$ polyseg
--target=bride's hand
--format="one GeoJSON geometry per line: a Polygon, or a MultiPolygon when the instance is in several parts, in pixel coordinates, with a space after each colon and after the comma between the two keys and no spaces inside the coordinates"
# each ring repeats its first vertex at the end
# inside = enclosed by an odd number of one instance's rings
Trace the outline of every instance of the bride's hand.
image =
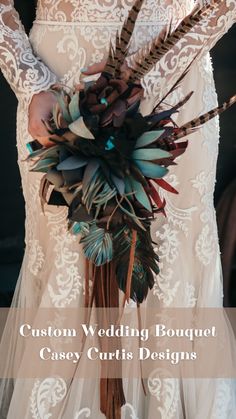
{"type": "Polygon", "coordinates": [[[56,144],[49,140],[48,132],[43,122],[41,121],[45,120],[45,121],[50,119],[52,115],[52,111],[55,104],[56,104],[56,100],[55,96],[52,92],[48,91],[43,91],[33,96],[29,106],[28,116],[29,116],[28,126],[28,130],[31,136],[35,139],[41,144],[45,147],[50,147],[56,144]]]}
{"type": "MultiPolygon", "coordinates": [[[[56,99],[53,93],[49,91],[43,91],[33,96],[29,106],[28,117],[29,117],[28,126],[28,130],[31,136],[35,139],[41,144],[45,147],[49,147],[55,145],[55,143],[49,140],[48,132],[42,120],[49,120],[51,117],[53,108],[56,103],[56,99]]],[[[101,73],[104,69],[106,64],[106,60],[104,60],[99,63],[94,64],[85,69],[83,69],[82,73],[84,76],[88,76],[97,74],[101,73]]],[[[128,80],[131,70],[125,61],[121,67],[121,79],[128,80]]],[[[75,89],[81,90],[83,87],[83,83],[77,85],[75,89]]]]}

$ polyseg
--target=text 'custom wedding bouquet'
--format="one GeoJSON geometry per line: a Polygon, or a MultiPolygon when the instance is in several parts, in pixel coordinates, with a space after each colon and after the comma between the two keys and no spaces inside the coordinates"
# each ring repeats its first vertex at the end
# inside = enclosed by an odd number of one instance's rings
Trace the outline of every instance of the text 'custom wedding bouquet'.
{"type": "MultiPolygon", "coordinates": [[[[104,70],[97,81],[86,83],[84,90],[71,95],[62,90],[55,90],[58,103],[54,110],[52,120],[45,123],[55,145],[49,148],[42,148],[31,153],[28,159],[34,162],[32,171],[45,173],[41,182],[41,200],[51,205],[68,205],[68,224],[71,231],[80,235],[86,261],[86,306],[111,307],[119,307],[119,289],[124,292],[124,303],[131,298],[139,305],[146,298],[148,291],[154,284],[154,275],[158,275],[158,256],[154,250],[150,230],[151,223],[159,213],[165,213],[165,202],[160,197],[158,190],[162,188],[172,193],[178,193],[164,178],[168,171],[168,166],[176,164],[175,159],[186,151],[187,141],[179,141],[207,121],[225,110],[236,101],[236,95],[221,106],[179,127],[173,122],[172,117],[191,98],[192,92],[172,108],[163,111],[162,105],[167,95],[161,100],[150,115],[142,116],[139,107],[143,92],[140,81],[167,52],[189,31],[214,9],[217,1],[199,10],[195,10],[181,22],[175,31],[155,40],[139,54],[142,58],[132,69],[128,80],[122,80],[120,73],[120,68],[128,52],[128,48],[134,27],[143,0],[136,0],[120,33],[117,37],[115,46],[111,46],[109,56],[104,70]],[[92,292],[89,288],[89,280],[92,280],[92,292]],[[50,199],[46,198],[50,189],[50,199]]],[[[101,409],[108,419],[119,418],[121,405],[125,402],[122,387],[122,381],[118,379],[103,381],[106,397],[101,402],[101,409]]],[[[185,76],[186,71],[169,90],[168,95],[172,92],[185,76]]]]}

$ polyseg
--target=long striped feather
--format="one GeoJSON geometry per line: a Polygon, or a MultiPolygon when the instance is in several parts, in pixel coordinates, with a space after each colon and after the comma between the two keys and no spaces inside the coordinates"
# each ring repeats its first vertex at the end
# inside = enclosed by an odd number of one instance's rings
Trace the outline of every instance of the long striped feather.
{"type": "Polygon", "coordinates": [[[170,137],[175,141],[181,138],[194,132],[196,128],[204,124],[213,118],[222,113],[232,106],[232,105],[236,103],[236,95],[235,95],[221,105],[213,109],[185,124],[179,128],[178,132],[175,133],[170,137]]]}
{"type": "Polygon", "coordinates": [[[127,54],[129,45],[137,18],[142,6],[144,0],[136,0],[133,6],[130,10],[127,19],[122,28],[120,36],[117,31],[116,40],[114,51],[112,46],[110,46],[110,51],[107,63],[104,72],[108,73],[113,76],[119,74],[120,67],[122,64],[127,54]]]}
{"type": "Polygon", "coordinates": [[[122,64],[127,55],[130,42],[134,29],[137,18],[144,2],[144,0],[136,0],[133,6],[130,11],[127,19],[122,29],[119,41],[119,45],[117,45],[116,52],[117,57],[116,68],[116,73],[120,74],[119,73],[120,67],[122,64]]]}
{"type": "Polygon", "coordinates": [[[155,111],[161,106],[165,99],[181,85],[181,83],[183,80],[187,75],[194,62],[197,60],[201,51],[198,51],[198,52],[193,58],[185,70],[179,77],[176,81],[173,86],[171,86],[167,92],[168,93],[165,93],[163,97],[158,97],[158,102],[155,106],[153,110],[154,111],[155,111]]]}
{"type": "Polygon", "coordinates": [[[175,111],[176,110],[184,106],[189,100],[192,96],[194,92],[192,90],[190,93],[186,95],[183,99],[174,106],[175,111]]]}
{"type": "Polygon", "coordinates": [[[169,51],[175,46],[180,39],[194,28],[197,24],[201,23],[202,20],[211,15],[215,8],[220,4],[221,0],[213,0],[211,3],[205,6],[200,9],[197,7],[185,18],[182,21],[174,31],[166,36],[159,36],[153,40],[148,49],[145,47],[139,52],[138,57],[138,63],[136,60],[136,65],[134,69],[130,72],[130,81],[134,82],[139,79],[140,79],[151,70],[154,65],[169,51]]]}
{"type": "MultiPolygon", "coordinates": [[[[104,68],[103,72],[108,74],[112,76],[113,76],[115,68],[114,64],[114,60],[115,52],[114,48],[112,44],[112,42],[110,42],[110,45],[109,52],[105,68],[104,68]]],[[[117,30],[116,39],[116,44],[117,44],[119,37],[118,31],[117,30]]]]}

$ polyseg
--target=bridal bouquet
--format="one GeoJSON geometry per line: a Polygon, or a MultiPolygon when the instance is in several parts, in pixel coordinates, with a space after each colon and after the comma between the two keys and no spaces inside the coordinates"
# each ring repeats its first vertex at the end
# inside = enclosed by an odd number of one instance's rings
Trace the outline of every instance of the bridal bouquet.
{"type": "Polygon", "coordinates": [[[179,39],[214,8],[214,3],[199,10],[184,19],[174,32],[163,39],[153,42],[142,59],[131,72],[129,79],[125,81],[120,78],[120,68],[126,56],[137,16],[143,1],[137,0],[134,5],[120,34],[117,38],[115,49],[111,46],[107,63],[103,72],[97,81],[87,83],[84,90],[71,95],[63,91],[54,91],[59,103],[54,109],[52,121],[46,122],[49,135],[53,135],[54,147],[38,150],[30,154],[29,159],[39,158],[32,170],[38,172],[46,172],[41,182],[41,198],[45,203],[49,186],[54,186],[47,204],[69,206],[68,215],[69,227],[75,234],[79,233],[86,258],[98,267],[113,261],[118,287],[125,292],[126,300],[130,298],[139,303],[143,301],[154,284],[153,274],[158,274],[158,255],[154,252],[150,231],[150,226],[157,213],[165,213],[165,201],[161,200],[158,190],[162,188],[172,193],[179,193],[163,179],[168,172],[168,166],[176,164],[175,159],[186,150],[187,141],[176,141],[193,132],[196,128],[233,104],[235,97],[220,107],[180,127],[176,126],[172,119],[173,114],[180,112],[182,107],[191,97],[193,91],[179,103],[167,110],[161,111],[164,97],[149,116],[142,117],[139,107],[143,92],[139,81],[168,50],[172,48],[179,39]]]}
{"type": "MultiPolygon", "coordinates": [[[[158,275],[158,256],[154,250],[150,231],[151,223],[160,214],[165,214],[165,201],[161,199],[158,189],[162,188],[171,193],[178,193],[165,179],[169,166],[176,164],[176,158],[185,152],[188,142],[179,140],[194,132],[196,128],[226,109],[236,101],[236,95],[221,106],[179,127],[174,122],[172,118],[175,112],[179,112],[194,92],[191,92],[173,107],[163,110],[164,97],[149,116],[142,116],[139,107],[143,92],[140,81],[167,52],[189,31],[214,9],[216,2],[192,13],[181,22],[175,31],[153,41],[148,48],[144,48],[140,53],[141,59],[131,71],[128,80],[121,79],[120,69],[128,52],[128,48],[136,20],[143,1],[136,0],[122,29],[121,34],[117,36],[115,46],[111,45],[108,59],[104,70],[97,81],[87,83],[82,91],[70,94],[61,89],[53,90],[58,100],[51,120],[45,123],[55,145],[49,148],[44,148],[31,152],[28,159],[33,161],[32,171],[43,172],[40,191],[42,203],[46,202],[50,205],[66,205],[68,209],[68,225],[73,234],[79,234],[87,264],[87,282],[91,277],[94,285],[90,296],[87,286],[86,304],[91,307],[94,301],[97,307],[117,307],[119,303],[118,289],[124,291],[124,303],[131,298],[139,305],[146,298],[148,291],[154,284],[154,275],[158,275]]],[[[186,75],[184,73],[175,85],[170,88],[169,95],[186,75]]],[[[121,391],[116,392],[121,395],[116,405],[123,405],[124,399],[121,391]]],[[[120,383],[116,382],[117,387],[120,391],[120,383]]]]}

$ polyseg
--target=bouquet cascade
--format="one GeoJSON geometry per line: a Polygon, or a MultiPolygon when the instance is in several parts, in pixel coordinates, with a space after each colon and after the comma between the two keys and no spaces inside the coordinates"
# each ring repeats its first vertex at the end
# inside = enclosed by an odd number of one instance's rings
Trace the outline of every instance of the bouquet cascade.
{"type": "MultiPolygon", "coordinates": [[[[121,31],[116,38],[115,46],[111,45],[108,59],[104,70],[96,82],[87,82],[83,91],[69,94],[62,89],[53,90],[58,100],[51,120],[45,123],[55,145],[49,148],[42,148],[32,151],[28,157],[33,163],[32,171],[43,173],[40,192],[42,203],[46,202],[50,205],[62,205],[68,207],[68,227],[74,234],[78,234],[83,247],[86,263],[85,306],[91,308],[95,302],[96,307],[119,307],[119,288],[124,294],[123,307],[130,298],[140,305],[154,284],[154,276],[159,273],[158,256],[154,250],[150,229],[152,221],[160,214],[165,215],[165,201],[160,198],[159,187],[171,193],[179,193],[164,179],[169,166],[176,164],[175,160],[186,150],[188,142],[180,140],[193,132],[204,123],[222,112],[236,102],[236,96],[217,108],[179,127],[174,122],[172,118],[192,96],[192,91],[173,107],[163,111],[162,105],[167,95],[161,99],[150,115],[144,117],[140,112],[139,107],[143,92],[140,81],[167,52],[187,33],[206,16],[212,12],[219,1],[213,1],[210,5],[195,10],[181,22],[174,32],[167,32],[156,39],[139,53],[141,58],[130,72],[128,81],[121,78],[121,66],[128,53],[128,48],[137,17],[144,0],[136,0],[121,31]],[[92,290],[88,285],[92,279],[92,290]]],[[[120,418],[121,406],[125,403],[121,379],[101,379],[101,410],[108,419],[120,418]]],[[[186,71],[169,90],[168,95],[172,92],[185,76],[186,71]]]]}

